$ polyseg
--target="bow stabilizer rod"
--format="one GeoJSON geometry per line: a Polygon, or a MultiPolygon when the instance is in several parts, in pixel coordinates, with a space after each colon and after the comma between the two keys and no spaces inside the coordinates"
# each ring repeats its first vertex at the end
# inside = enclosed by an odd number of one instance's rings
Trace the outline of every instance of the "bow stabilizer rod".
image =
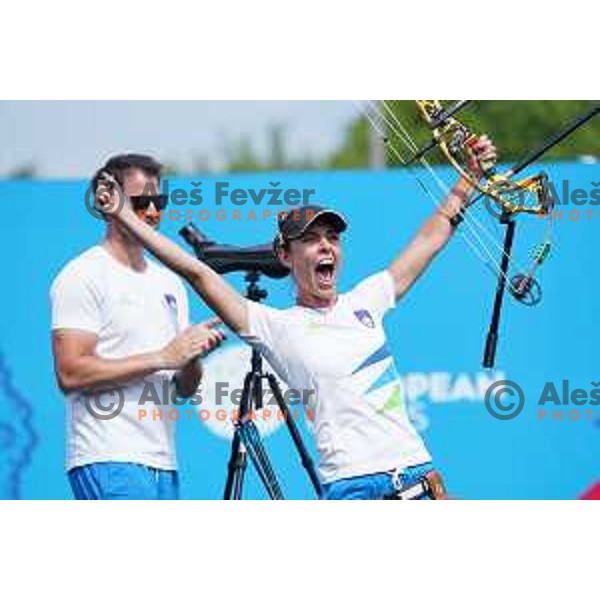
{"type": "Polygon", "coordinates": [[[508,274],[509,263],[511,258],[516,225],[516,223],[513,217],[504,213],[501,222],[507,226],[503,248],[503,252],[495,296],[491,321],[486,339],[483,362],[484,368],[493,368],[495,363],[495,359],[498,340],[498,335],[504,297],[508,274]]]}
{"type": "Polygon", "coordinates": [[[462,111],[466,106],[472,102],[471,100],[462,100],[457,102],[451,106],[447,109],[443,111],[431,122],[430,127],[432,130],[437,128],[450,118],[460,111],[462,111]]]}
{"type": "Polygon", "coordinates": [[[511,168],[509,172],[509,177],[517,174],[534,162],[543,155],[590,120],[600,114],[600,105],[595,105],[592,109],[574,119],[564,128],[554,134],[545,142],[537,148],[532,151],[511,168]]]}

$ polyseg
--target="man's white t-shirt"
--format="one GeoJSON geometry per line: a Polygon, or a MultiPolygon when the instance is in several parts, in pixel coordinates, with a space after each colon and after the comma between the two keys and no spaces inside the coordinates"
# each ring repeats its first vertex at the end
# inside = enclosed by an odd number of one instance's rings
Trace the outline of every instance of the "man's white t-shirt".
{"type": "Polygon", "coordinates": [[[385,271],[367,278],[348,293],[339,296],[335,305],[327,309],[315,309],[297,306],[284,311],[249,302],[249,335],[243,337],[258,347],[282,379],[298,393],[311,400],[310,405],[305,407],[314,431],[320,459],[319,470],[324,482],[411,466],[428,462],[432,459],[423,442],[409,420],[405,398],[393,358],[388,348],[382,322],[385,313],[395,305],[394,285],[390,273],[385,271]]]}
{"type": "MultiPolygon", "coordinates": [[[[189,325],[187,293],[180,279],[170,271],[148,259],[144,272],[137,272],[120,263],[103,246],[94,246],[67,264],[53,282],[51,290],[52,329],[78,330],[97,334],[96,354],[101,358],[117,359],[160,350],[178,334],[189,325]]],[[[176,470],[176,459],[174,438],[175,420],[169,420],[168,413],[174,406],[162,402],[170,403],[173,371],[160,371],[153,374],[118,385],[124,400],[122,411],[110,420],[96,418],[89,409],[91,395],[79,391],[66,394],[67,470],[91,463],[112,461],[137,463],[160,469],[176,470]],[[140,416],[139,409],[147,410],[148,417],[140,416]],[[162,418],[150,418],[160,413],[162,418]]],[[[119,400],[116,394],[107,392],[98,398],[99,405],[106,406],[119,400]]]]}

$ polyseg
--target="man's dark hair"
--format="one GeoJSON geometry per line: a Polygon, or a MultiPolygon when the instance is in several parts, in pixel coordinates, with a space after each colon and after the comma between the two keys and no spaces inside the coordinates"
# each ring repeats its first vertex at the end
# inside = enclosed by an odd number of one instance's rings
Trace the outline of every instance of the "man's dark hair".
{"type": "Polygon", "coordinates": [[[136,154],[123,154],[111,157],[94,175],[91,184],[92,190],[96,190],[100,176],[103,172],[107,172],[114,177],[121,187],[124,185],[125,172],[130,169],[138,169],[148,176],[160,178],[163,165],[148,155],[136,154]]]}

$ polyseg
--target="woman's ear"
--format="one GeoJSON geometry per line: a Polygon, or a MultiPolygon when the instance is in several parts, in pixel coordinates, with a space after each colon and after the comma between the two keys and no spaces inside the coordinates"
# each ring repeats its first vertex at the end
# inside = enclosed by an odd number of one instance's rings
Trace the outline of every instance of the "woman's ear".
{"type": "Polygon", "coordinates": [[[291,260],[289,248],[289,243],[282,244],[277,244],[277,257],[280,262],[287,268],[291,270],[291,260]]]}

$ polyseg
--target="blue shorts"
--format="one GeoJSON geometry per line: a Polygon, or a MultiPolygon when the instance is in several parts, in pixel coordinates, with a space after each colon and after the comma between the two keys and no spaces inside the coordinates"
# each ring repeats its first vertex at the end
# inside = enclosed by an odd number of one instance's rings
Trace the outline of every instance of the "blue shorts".
{"type": "Polygon", "coordinates": [[[104,462],[91,464],[74,468],[67,473],[75,499],[80,500],[177,500],[179,496],[178,476],[176,471],[157,469],[139,464],[120,462],[104,462]]]}
{"type": "MultiPolygon", "coordinates": [[[[395,490],[394,479],[392,472],[384,472],[337,480],[323,485],[322,499],[327,500],[373,500],[382,499],[386,496],[393,494],[395,490]]],[[[434,469],[431,462],[406,468],[400,475],[399,482],[402,487],[414,484],[427,473],[434,469]]]]}

